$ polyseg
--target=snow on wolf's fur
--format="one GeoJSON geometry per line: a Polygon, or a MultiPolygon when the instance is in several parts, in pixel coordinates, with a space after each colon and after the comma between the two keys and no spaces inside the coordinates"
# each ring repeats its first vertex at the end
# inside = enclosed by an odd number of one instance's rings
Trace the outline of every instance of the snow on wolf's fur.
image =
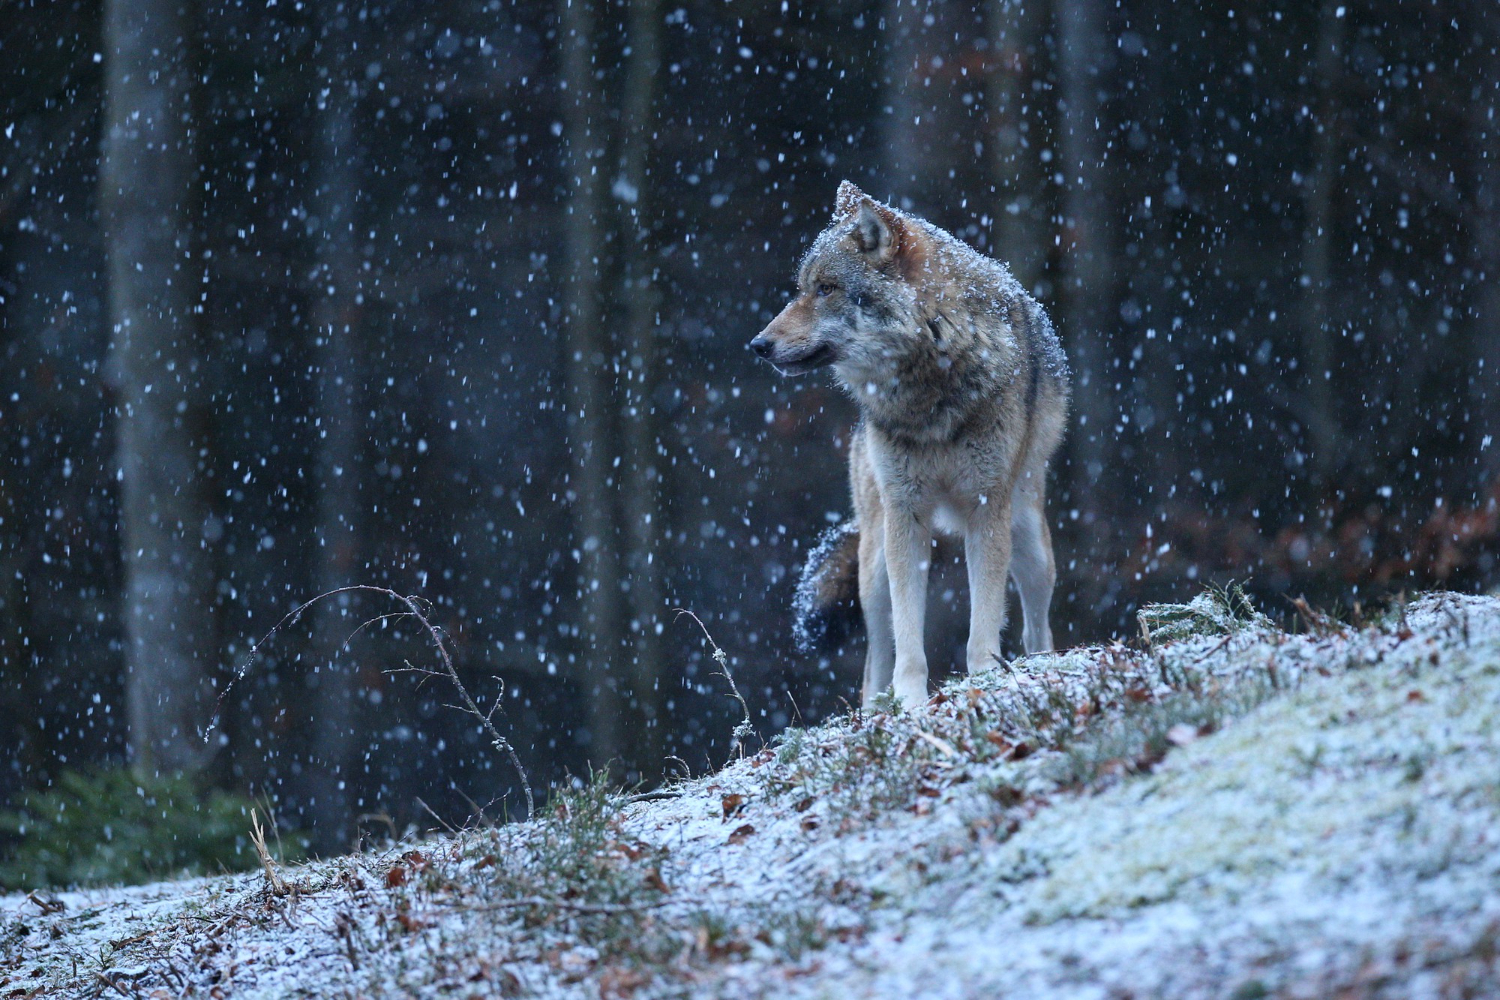
{"type": "Polygon", "coordinates": [[[825,530],[805,560],[793,600],[793,637],[799,652],[806,653],[835,649],[847,641],[857,624],[859,609],[857,590],[858,522],[851,518],[825,530]]]}

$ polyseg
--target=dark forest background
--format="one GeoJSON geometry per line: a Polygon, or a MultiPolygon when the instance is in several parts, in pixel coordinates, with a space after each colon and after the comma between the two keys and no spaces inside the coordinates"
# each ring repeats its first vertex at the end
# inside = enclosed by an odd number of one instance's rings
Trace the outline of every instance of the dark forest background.
{"type": "MultiPolygon", "coordinates": [[[[723,763],[737,712],[689,608],[728,654],[761,736],[841,710],[856,696],[861,645],[828,662],[792,650],[787,607],[805,548],[849,509],[842,452],[854,411],[823,375],[783,381],[744,348],[787,298],[797,257],[828,220],[839,179],[924,216],[1009,264],[1052,312],[1075,368],[1077,406],[1049,500],[1061,576],[1053,613],[1060,644],[1130,636],[1137,606],[1239,579],[1274,614],[1298,595],[1351,609],[1404,589],[1495,585],[1500,462],[1500,10],[1485,2],[1179,3],[1170,0],[802,3],[447,0],[441,3],[12,0],[0,9],[0,804],[76,770],[126,763],[265,796],[327,851],[349,843],[360,815],[408,821],[518,810],[515,778],[440,683],[389,671],[431,656],[410,621],[387,620],[342,643],[360,622],[400,610],[364,591],[323,602],[275,637],[228,695],[208,746],[198,737],[251,644],[306,598],[348,584],[374,584],[428,599],[476,699],[503,697],[503,726],[542,787],[613,760],[623,781],[723,763]]],[[[964,578],[943,549],[928,638],[937,671],[963,662],[964,578]]]]}

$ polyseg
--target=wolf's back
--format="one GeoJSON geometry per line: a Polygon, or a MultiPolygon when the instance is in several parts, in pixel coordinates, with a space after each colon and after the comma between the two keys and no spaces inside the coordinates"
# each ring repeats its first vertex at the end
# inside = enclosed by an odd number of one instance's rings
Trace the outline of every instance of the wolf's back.
{"type": "Polygon", "coordinates": [[[798,649],[804,653],[829,653],[844,645],[862,623],[858,594],[859,529],[856,521],[851,519],[827,529],[809,553],[802,569],[794,600],[793,636],[798,649]]]}

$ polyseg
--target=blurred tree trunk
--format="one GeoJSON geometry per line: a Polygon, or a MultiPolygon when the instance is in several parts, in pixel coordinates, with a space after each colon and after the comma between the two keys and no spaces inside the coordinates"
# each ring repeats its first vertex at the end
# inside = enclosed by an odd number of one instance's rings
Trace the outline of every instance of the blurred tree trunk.
{"type": "Polygon", "coordinates": [[[877,198],[889,197],[894,206],[930,213],[933,208],[929,161],[935,155],[923,138],[931,133],[932,113],[927,89],[923,84],[923,12],[927,5],[926,0],[884,0],[882,8],[887,60],[884,73],[883,107],[880,112],[883,164],[883,174],[869,192],[877,198]]]}
{"type": "Polygon", "coordinates": [[[1478,284],[1475,304],[1474,361],[1469,378],[1471,406],[1471,426],[1478,439],[1482,503],[1485,489],[1500,483],[1500,18],[1492,9],[1479,18],[1482,43],[1477,56],[1482,65],[1480,74],[1481,98],[1472,105],[1471,116],[1476,177],[1475,215],[1473,221],[1472,265],[1478,284]]]}
{"type": "Polygon", "coordinates": [[[665,697],[662,674],[663,589],[656,557],[660,530],[659,471],[656,461],[658,427],[653,400],[657,374],[656,330],[658,310],[649,222],[652,213],[649,151],[656,138],[654,108],[659,73],[662,14],[660,0],[641,0],[631,5],[627,42],[630,46],[620,122],[621,150],[620,196],[626,343],[623,423],[625,452],[621,502],[628,540],[627,564],[635,717],[643,732],[635,744],[637,760],[648,780],[659,777],[665,753],[665,697]]]}
{"type": "Polygon", "coordinates": [[[989,31],[994,63],[988,76],[987,105],[989,109],[991,168],[997,196],[995,204],[995,256],[1007,263],[1015,276],[1028,291],[1036,292],[1043,278],[1051,228],[1046,195],[1046,175],[1041,160],[1040,116],[1032,96],[1036,60],[1048,24],[1044,0],[991,0],[989,7],[989,31]]]}
{"type": "Polygon", "coordinates": [[[106,0],[104,16],[106,114],[100,175],[100,204],[107,235],[111,340],[107,373],[117,396],[121,535],[125,574],[126,686],[130,752],[135,765],[145,771],[193,771],[211,755],[198,735],[212,708],[209,672],[217,651],[214,575],[203,531],[208,510],[201,378],[191,264],[195,177],[194,131],[190,111],[192,25],[179,0],[106,0]]]}
{"type": "MultiPolygon", "coordinates": [[[[357,84],[352,69],[356,22],[341,4],[320,8],[322,22],[318,66],[313,205],[319,221],[314,252],[316,266],[311,308],[316,366],[315,439],[316,514],[315,593],[323,593],[360,582],[362,522],[361,510],[363,415],[360,333],[360,266],[355,227],[364,156],[356,137],[357,84]]],[[[348,611],[355,594],[319,603],[312,623],[310,692],[311,740],[307,789],[316,849],[323,854],[343,853],[350,845],[353,808],[352,772],[355,765],[355,689],[350,669],[336,660],[349,631],[348,611]]]]}
{"type": "Polygon", "coordinates": [[[1055,10],[1058,38],[1059,118],[1057,128],[1061,170],[1065,174],[1063,192],[1063,279],[1057,291],[1060,334],[1072,364],[1074,425],[1069,439],[1071,462],[1068,477],[1075,506],[1081,510],[1086,525],[1101,512],[1107,447],[1113,437],[1112,362],[1109,340],[1115,302],[1109,201],[1101,130],[1108,52],[1105,42],[1107,25],[1101,0],[1058,0],[1055,10]]]}
{"type": "Polygon", "coordinates": [[[617,527],[612,482],[614,413],[610,339],[605,329],[601,270],[607,261],[603,161],[608,139],[595,74],[595,0],[562,0],[561,27],[564,129],[569,190],[565,239],[563,332],[573,540],[578,561],[578,597],[582,614],[580,634],[581,679],[590,699],[591,760],[600,765],[619,758],[624,747],[620,663],[628,636],[623,626],[617,527]]]}
{"type": "MultiPolygon", "coordinates": [[[[1130,463],[1129,494],[1138,498],[1140,515],[1156,520],[1160,515],[1177,516],[1182,502],[1173,502],[1176,487],[1202,458],[1182,446],[1182,409],[1178,393],[1187,387],[1184,375],[1188,347],[1169,329],[1156,329],[1148,316],[1143,315],[1145,330],[1133,326],[1117,348],[1117,357],[1130,347],[1132,355],[1139,350],[1139,361],[1123,374],[1119,406],[1131,414],[1135,453],[1150,456],[1149,462],[1130,463]]],[[[1163,107],[1177,96],[1177,84],[1170,79],[1171,66],[1167,60],[1145,58],[1126,70],[1134,81],[1132,105],[1141,108],[1163,107]]],[[[1128,238],[1140,247],[1170,243],[1172,213],[1154,191],[1145,200],[1127,204],[1120,202],[1134,232],[1128,238]]],[[[1123,298],[1149,299],[1162,276],[1158,268],[1131,268],[1127,262],[1121,270],[1132,277],[1116,284],[1116,293],[1123,298]]],[[[1163,124],[1136,119],[1146,145],[1161,141],[1163,124]]]]}
{"type": "Polygon", "coordinates": [[[1301,287],[1302,360],[1307,388],[1301,415],[1307,421],[1311,469],[1315,482],[1323,484],[1338,462],[1338,419],[1331,393],[1332,333],[1329,328],[1331,283],[1331,249],[1335,179],[1338,167],[1337,84],[1342,64],[1343,30],[1342,6],[1326,0],[1321,5],[1316,68],[1316,115],[1312,165],[1305,186],[1306,221],[1303,235],[1301,287]]]}

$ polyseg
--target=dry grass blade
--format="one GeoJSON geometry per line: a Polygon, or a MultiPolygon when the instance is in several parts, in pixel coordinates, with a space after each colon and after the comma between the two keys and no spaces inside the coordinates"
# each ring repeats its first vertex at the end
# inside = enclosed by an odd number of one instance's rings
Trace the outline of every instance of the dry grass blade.
{"type": "Polygon", "coordinates": [[[275,866],[267,847],[264,830],[259,822],[257,810],[251,809],[252,826],[251,839],[265,872],[267,889],[274,895],[281,896],[288,894],[288,886],[275,870],[275,866]]]}
{"type": "Polygon", "coordinates": [[[916,729],[913,734],[932,746],[949,759],[959,759],[961,755],[950,742],[920,729],[916,729]]]}

